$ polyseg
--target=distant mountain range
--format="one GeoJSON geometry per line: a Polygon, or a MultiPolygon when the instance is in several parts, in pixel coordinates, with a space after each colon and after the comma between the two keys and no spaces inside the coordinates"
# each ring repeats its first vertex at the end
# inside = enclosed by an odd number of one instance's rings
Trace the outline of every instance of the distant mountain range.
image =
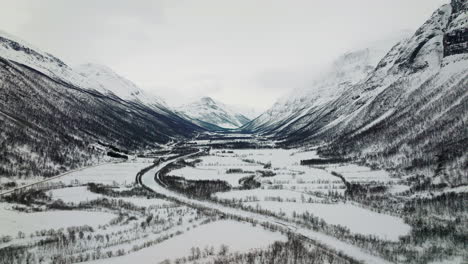
{"type": "Polygon", "coordinates": [[[63,171],[82,166],[103,154],[92,147],[98,142],[126,150],[140,150],[155,148],[172,140],[190,137],[205,129],[174,113],[161,99],[147,94],[131,82],[104,66],[88,64],[73,68],[54,56],[40,50],[27,43],[5,33],[0,33],[0,134],[0,175],[28,176],[33,175],[53,175],[63,171]]]}
{"type": "Polygon", "coordinates": [[[177,108],[178,113],[191,119],[195,123],[208,129],[233,129],[238,128],[249,122],[251,120],[240,112],[241,110],[224,104],[209,97],[204,97],[199,100],[177,108]]]}
{"type": "Polygon", "coordinates": [[[451,4],[442,6],[410,37],[399,42],[383,55],[381,50],[366,49],[346,54],[337,61],[329,71],[306,91],[297,91],[286,99],[278,101],[274,106],[259,117],[244,126],[242,130],[264,134],[277,140],[285,146],[326,144],[320,149],[323,154],[334,156],[347,156],[374,165],[400,170],[408,174],[418,174],[433,175],[430,183],[454,186],[468,183],[468,134],[467,129],[468,111],[468,37],[467,2],[462,0],[452,0],[451,4]]]}
{"type": "Polygon", "coordinates": [[[372,165],[400,171],[407,175],[430,175],[430,180],[414,177],[418,184],[438,184],[454,186],[468,183],[468,128],[468,5],[466,0],[452,0],[450,4],[441,7],[411,36],[382,41],[386,45],[377,45],[344,54],[319,78],[307,88],[297,90],[278,102],[269,110],[257,117],[255,112],[224,104],[207,97],[175,109],[170,109],[162,99],[147,93],[136,85],[103,65],[89,64],[71,67],[58,58],[6,33],[0,32],[0,176],[52,175],[93,162],[103,153],[94,147],[96,143],[113,146],[123,150],[138,151],[157,148],[171,141],[187,139],[205,131],[233,129],[269,137],[282,147],[309,146],[321,146],[318,151],[325,156],[346,157],[372,165]]]}
{"type": "Polygon", "coordinates": [[[404,38],[403,35],[399,37],[393,38],[380,42],[380,45],[347,53],[341,56],[329,66],[328,70],[308,86],[300,89],[293,90],[289,95],[282,98],[274,104],[275,105],[243,128],[256,133],[263,132],[271,132],[278,135],[295,128],[290,126],[299,120],[311,110],[317,107],[324,106],[338,97],[345,91],[359,82],[372,72],[379,62],[393,45],[404,38]]]}

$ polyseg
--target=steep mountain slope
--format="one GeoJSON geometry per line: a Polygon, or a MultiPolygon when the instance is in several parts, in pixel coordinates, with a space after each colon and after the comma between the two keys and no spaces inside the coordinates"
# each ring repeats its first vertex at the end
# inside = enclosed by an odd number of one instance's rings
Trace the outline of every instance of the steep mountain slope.
{"type": "Polygon", "coordinates": [[[217,127],[227,129],[232,129],[240,127],[250,121],[247,117],[241,114],[235,110],[231,107],[224,104],[216,101],[209,97],[203,97],[198,101],[182,106],[177,109],[178,113],[180,113],[190,118],[199,125],[208,129],[212,129],[217,127]]]}
{"type": "MultiPolygon", "coordinates": [[[[101,82],[94,78],[86,78],[52,55],[34,49],[23,42],[20,43],[1,34],[0,39],[0,131],[0,176],[52,175],[65,170],[81,166],[87,163],[98,154],[92,146],[97,142],[102,142],[122,149],[133,150],[156,147],[173,139],[189,137],[203,129],[178,116],[159,102],[146,104],[137,98],[119,98],[113,91],[116,86],[109,87],[107,83],[101,82]]],[[[120,77],[112,76],[116,81],[120,77]]]]}
{"type": "Polygon", "coordinates": [[[107,94],[113,94],[127,101],[139,102],[145,105],[153,107],[156,110],[166,110],[168,107],[162,99],[149,94],[137,86],[132,82],[117,74],[113,70],[106,66],[97,64],[88,63],[74,67],[74,70],[84,77],[84,82],[82,86],[91,85],[89,87],[98,91],[103,91],[107,94]]]}
{"type": "Polygon", "coordinates": [[[454,186],[468,183],[468,156],[466,149],[468,142],[467,126],[468,112],[467,90],[468,84],[468,57],[467,6],[466,1],[453,0],[450,5],[444,5],[434,13],[428,21],[418,29],[412,37],[394,46],[369,75],[361,81],[344,89],[328,103],[307,108],[296,120],[284,119],[276,126],[258,126],[253,128],[271,134],[282,140],[286,144],[329,143],[328,147],[322,149],[323,153],[331,155],[344,155],[356,158],[361,158],[367,162],[433,177],[432,183],[442,183],[454,186]]]}
{"type": "Polygon", "coordinates": [[[332,154],[337,152],[365,158],[370,161],[412,172],[421,172],[425,175],[433,177],[433,183],[443,183],[455,186],[468,183],[468,154],[466,150],[468,143],[467,121],[468,116],[468,23],[466,16],[468,8],[465,1],[452,1],[452,4],[441,7],[415,34],[411,39],[395,47],[379,65],[365,83],[354,88],[347,96],[360,97],[354,102],[346,100],[344,95],[334,106],[342,105],[335,113],[337,118],[341,118],[347,122],[336,123],[322,129],[315,135],[333,134],[341,137],[328,149],[332,154]],[[458,21],[460,16],[465,17],[463,28],[453,21],[458,21]],[[452,34],[458,34],[463,37],[452,39],[452,34]],[[460,3],[464,3],[464,9],[456,9],[460,3]]]}
{"type": "Polygon", "coordinates": [[[245,130],[256,132],[270,132],[280,134],[285,130],[290,129],[294,130],[294,127],[289,128],[288,126],[298,120],[310,111],[326,104],[334,100],[350,87],[356,84],[367,76],[371,72],[386,53],[390,47],[402,39],[407,35],[402,33],[394,37],[389,38],[374,45],[372,47],[347,53],[339,57],[323,75],[317,79],[308,87],[295,90],[285,97],[276,102],[273,107],[254,120],[242,128],[245,130]]]}
{"type": "Polygon", "coordinates": [[[54,79],[74,85],[83,88],[94,90],[106,95],[114,95],[124,100],[138,102],[164,111],[168,108],[165,102],[161,99],[147,93],[138,87],[132,82],[117,74],[107,66],[89,63],[75,67],[71,67],[52,55],[42,51],[30,44],[6,33],[0,31],[0,53],[3,58],[25,65],[45,74],[54,79]]]}

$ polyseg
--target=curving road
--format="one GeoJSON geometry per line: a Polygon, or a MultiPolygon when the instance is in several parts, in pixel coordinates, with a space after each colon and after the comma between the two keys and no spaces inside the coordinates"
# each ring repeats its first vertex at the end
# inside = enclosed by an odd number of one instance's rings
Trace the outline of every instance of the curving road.
{"type": "MultiPolygon", "coordinates": [[[[265,222],[274,225],[279,225],[286,228],[291,232],[303,237],[320,243],[341,252],[350,257],[365,263],[376,264],[384,264],[389,262],[377,256],[372,255],[355,246],[348,244],[328,235],[301,227],[295,224],[272,217],[260,214],[226,206],[214,202],[203,200],[198,200],[192,199],[182,194],[167,189],[167,186],[162,186],[159,179],[161,170],[165,167],[181,158],[186,158],[198,154],[204,150],[198,152],[186,155],[172,160],[166,161],[156,165],[153,165],[140,172],[137,176],[137,182],[147,189],[164,195],[189,206],[207,208],[229,215],[233,215],[238,217],[256,220],[260,222],[265,222]]],[[[328,253],[340,257],[325,249],[328,253]]]]}

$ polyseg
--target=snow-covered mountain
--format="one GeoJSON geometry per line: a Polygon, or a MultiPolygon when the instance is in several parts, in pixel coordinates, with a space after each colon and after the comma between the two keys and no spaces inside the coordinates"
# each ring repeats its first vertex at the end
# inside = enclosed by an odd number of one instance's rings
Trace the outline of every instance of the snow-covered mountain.
{"type": "Polygon", "coordinates": [[[209,97],[204,97],[199,100],[182,106],[177,108],[177,112],[186,116],[193,120],[194,122],[203,127],[210,129],[217,127],[226,129],[230,129],[239,128],[251,120],[231,107],[215,100],[209,97]]]}
{"type": "Polygon", "coordinates": [[[107,66],[98,64],[89,63],[74,67],[74,70],[84,77],[82,86],[87,86],[98,91],[102,91],[107,94],[113,94],[125,100],[139,102],[146,105],[161,108],[168,108],[167,104],[163,100],[144,91],[132,82],[116,73],[107,66]]]}
{"type": "Polygon", "coordinates": [[[114,146],[120,149],[137,150],[156,147],[177,138],[186,138],[204,130],[190,121],[181,117],[165,106],[164,102],[155,97],[148,96],[135,85],[104,66],[88,65],[72,68],[59,59],[23,41],[4,33],[0,34],[0,176],[21,175],[25,176],[36,175],[49,176],[65,170],[82,166],[98,154],[91,146],[97,142],[114,146]]]}
{"type": "MultiPolygon", "coordinates": [[[[367,63],[359,63],[360,68],[354,67],[352,61],[345,64],[347,70],[342,74],[333,74],[341,71],[333,70],[307,93],[299,93],[276,105],[266,113],[245,126],[244,129],[267,134],[281,140],[285,145],[313,143],[328,143],[327,147],[322,148],[322,152],[331,155],[345,155],[362,159],[367,162],[416,173],[432,176],[433,182],[454,185],[468,183],[468,173],[465,167],[468,161],[466,123],[468,118],[468,37],[467,2],[462,0],[452,0],[451,4],[444,5],[435,12],[410,38],[403,40],[390,49],[374,68],[366,67],[367,63]]],[[[359,52],[358,61],[366,62],[366,52],[359,52]]]]}
{"type": "Polygon", "coordinates": [[[130,81],[119,75],[107,66],[89,63],[73,67],[69,66],[59,59],[52,55],[37,48],[32,45],[9,34],[0,31],[0,53],[3,58],[22,64],[49,76],[58,81],[68,83],[72,85],[87,89],[94,90],[107,95],[114,95],[124,100],[138,102],[152,107],[156,110],[166,111],[168,107],[162,99],[148,93],[143,90],[130,81]]]}
{"type": "Polygon", "coordinates": [[[325,105],[340,96],[343,92],[364,79],[368,74],[372,72],[379,62],[393,45],[406,37],[407,33],[402,33],[380,41],[371,47],[351,52],[344,54],[334,61],[332,65],[318,78],[309,85],[309,86],[293,90],[289,95],[284,97],[279,100],[268,110],[248,124],[243,129],[255,132],[265,132],[272,131],[279,134],[283,129],[287,129],[289,125],[300,119],[310,111],[318,107],[325,105]]]}

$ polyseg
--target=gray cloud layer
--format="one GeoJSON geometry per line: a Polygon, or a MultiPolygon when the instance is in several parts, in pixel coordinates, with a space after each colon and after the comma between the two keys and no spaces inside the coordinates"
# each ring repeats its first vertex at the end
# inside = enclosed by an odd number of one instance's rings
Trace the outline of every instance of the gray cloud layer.
{"type": "Polygon", "coordinates": [[[95,62],[106,64],[142,87],[166,98],[169,103],[179,104],[203,95],[211,96],[230,104],[242,104],[264,109],[294,87],[307,85],[312,76],[340,54],[405,29],[414,29],[424,22],[434,10],[449,0],[347,0],[340,1],[318,0],[241,0],[233,1],[211,0],[163,0],[159,1],[89,0],[72,1],[58,0],[23,0],[7,1],[1,0],[0,24],[1,29],[24,39],[72,64],[95,62]]]}

